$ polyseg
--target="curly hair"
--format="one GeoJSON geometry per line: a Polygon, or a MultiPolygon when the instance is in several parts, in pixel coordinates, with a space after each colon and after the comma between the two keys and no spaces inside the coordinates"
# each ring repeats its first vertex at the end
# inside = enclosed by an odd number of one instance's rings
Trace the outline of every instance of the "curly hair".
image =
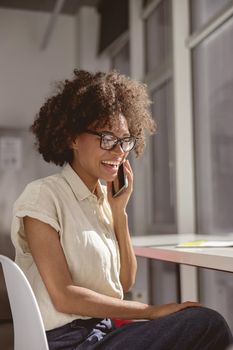
{"type": "Polygon", "coordinates": [[[134,150],[137,157],[142,153],[145,145],[145,132],[152,133],[156,130],[155,123],[151,117],[150,106],[151,102],[148,95],[146,85],[131,79],[115,71],[107,73],[99,72],[93,74],[89,72],[81,70],[74,70],[74,79],[58,83],[58,90],[56,94],[48,99],[41,108],[35,119],[30,129],[34,134],[36,138],[36,145],[38,150],[42,155],[45,161],[54,163],[61,166],[65,163],[71,162],[73,158],[73,152],[70,146],[71,141],[78,135],[84,132],[91,126],[93,128],[111,127],[120,113],[126,118],[130,134],[138,139],[134,150]]]}

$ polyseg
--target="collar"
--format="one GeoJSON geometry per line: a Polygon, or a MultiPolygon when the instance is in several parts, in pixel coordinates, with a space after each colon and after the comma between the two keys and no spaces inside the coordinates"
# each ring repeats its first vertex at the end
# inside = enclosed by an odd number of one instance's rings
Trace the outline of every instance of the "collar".
{"type": "Polygon", "coordinates": [[[97,187],[97,192],[98,198],[92,193],[78,175],[73,169],[70,164],[66,164],[64,168],[62,170],[61,174],[66,180],[70,186],[73,192],[78,200],[81,201],[89,197],[90,197],[94,198],[98,200],[100,204],[102,204],[104,199],[104,192],[101,184],[98,180],[97,187]]]}

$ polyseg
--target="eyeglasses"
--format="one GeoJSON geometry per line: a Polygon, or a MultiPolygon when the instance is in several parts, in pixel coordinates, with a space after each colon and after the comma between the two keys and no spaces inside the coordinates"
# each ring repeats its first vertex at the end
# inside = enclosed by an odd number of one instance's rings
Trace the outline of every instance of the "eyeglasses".
{"type": "Polygon", "coordinates": [[[119,138],[116,136],[106,132],[98,132],[89,130],[85,130],[86,133],[96,135],[100,137],[100,147],[105,150],[110,150],[114,148],[117,144],[120,144],[121,147],[124,152],[128,152],[132,150],[134,147],[136,143],[136,138],[132,136],[125,137],[123,138],[119,138]]]}

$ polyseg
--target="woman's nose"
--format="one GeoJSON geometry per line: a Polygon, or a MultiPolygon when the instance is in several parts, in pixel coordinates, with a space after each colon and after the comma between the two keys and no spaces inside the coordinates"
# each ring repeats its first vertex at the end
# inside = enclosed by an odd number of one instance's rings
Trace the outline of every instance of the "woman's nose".
{"type": "Polygon", "coordinates": [[[111,150],[115,153],[120,154],[125,154],[125,153],[122,148],[120,144],[121,143],[117,143],[113,149],[111,150]]]}

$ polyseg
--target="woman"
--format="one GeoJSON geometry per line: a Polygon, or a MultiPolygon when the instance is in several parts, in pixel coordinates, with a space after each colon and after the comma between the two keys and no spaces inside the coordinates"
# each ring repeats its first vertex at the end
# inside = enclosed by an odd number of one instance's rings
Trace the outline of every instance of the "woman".
{"type": "Polygon", "coordinates": [[[15,203],[12,230],[13,241],[16,248],[16,261],[24,271],[34,290],[42,315],[50,349],[55,350],[75,349],[82,350],[102,349],[165,350],[171,349],[184,350],[200,349],[223,350],[233,340],[230,331],[224,319],[214,311],[204,308],[195,302],[175,303],[158,306],[123,300],[123,294],[131,288],[135,279],[137,264],[130,239],[126,209],[133,187],[133,173],[127,158],[129,152],[134,149],[136,155],[140,155],[144,149],[145,132],[152,133],[156,128],[149,112],[150,102],[144,85],[115,72],[93,74],[83,71],[74,71],[74,78],[60,85],[58,93],[45,102],[31,128],[36,137],[38,149],[47,162],[52,162],[63,167],[61,173],[30,183],[15,203]],[[129,187],[118,197],[112,197],[112,181],[116,178],[119,166],[123,163],[129,187]],[[113,318],[130,319],[145,319],[149,321],[131,323],[115,330],[113,318]],[[106,188],[100,183],[100,179],[108,183],[106,188]]]}

